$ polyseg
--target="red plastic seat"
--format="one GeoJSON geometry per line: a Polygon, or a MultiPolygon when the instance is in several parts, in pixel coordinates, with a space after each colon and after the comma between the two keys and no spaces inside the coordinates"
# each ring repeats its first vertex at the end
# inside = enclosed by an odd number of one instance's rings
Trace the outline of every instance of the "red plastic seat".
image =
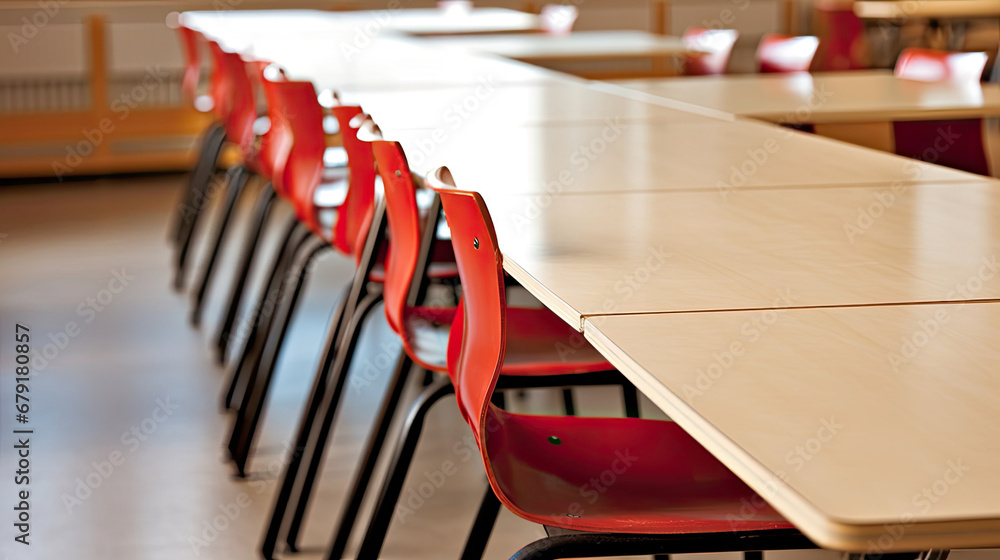
{"type": "Polygon", "coordinates": [[[738,37],[738,31],[726,29],[709,29],[696,27],[686,29],[682,37],[687,48],[705,53],[685,56],[682,74],[691,76],[700,75],[720,75],[725,73],[733,47],[738,37]]]}
{"type": "MultiPolygon", "coordinates": [[[[423,368],[442,373],[447,373],[446,353],[448,336],[455,313],[455,308],[410,306],[407,301],[420,258],[422,221],[418,207],[414,182],[401,146],[395,141],[377,140],[371,143],[385,192],[390,252],[383,291],[386,316],[390,327],[401,337],[405,349],[412,359],[423,368]]],[[[505,319],[511,326],[507,358],[501,372],[506,375],[561,375],[613,370],[611,364],[589,345],[583,345],[561,360],[553,351],[560,343],[565,345],[580,334],[544,307],[535,308],[509,308],[505,319]]]]}
{"type": "MultiPolygon", "coordinates": [[[[913,121],[897,121],[893,123],[896,153],[901,155],[983,175],[991,175],[983,133],[983,120],[977,119],[966,119],[913,121]]],[[[952,82],[961,87],[977,87],[987,60],[986,53],[958,53],[916,48],[908,48],[903,51],[897,61],[894,74],[899,78],[931,82],[952,82]]]]}
{"type": "Polygon", "coordinates": [[[462,411],[476,437],[491,486],[503,504],[522,518],[552,527],[570,530],[643,534],[714,533],[736,531],[786,531],[794,528],[673,422],[627,418],[543,417],[510,413],[490,403],[509,342],[502,259],[489,213],[479,193],[454,189],[443,168],[428,177],[427,184],[440,194],[451,231],[464,291],[449,343],[448,363],[462,411]],[[593,481],[594,475],[611,469],[616,479],[598,488],[593,481]],[[740,515],[739,508],[746,503],[755,504],[754,516],[740,515]]]}
{"type": "Polygon", "coordinates": [[[808,71],[819,44],[818,38],[813,36],[792,36],[777,34],[765,34],[759,44],[756,53],[758,68],[761,73],[779,73],[802,72],[808,71]]]}

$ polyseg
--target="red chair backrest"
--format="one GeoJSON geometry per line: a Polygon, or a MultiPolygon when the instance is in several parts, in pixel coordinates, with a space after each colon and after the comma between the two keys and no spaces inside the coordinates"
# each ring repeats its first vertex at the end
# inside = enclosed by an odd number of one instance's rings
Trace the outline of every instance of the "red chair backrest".
{"type": "Polygon", "coordinates": [[[227,140],[240,146],[245,158],[252,159],[254,135],[253,124],[256,119],[256,108],[253,95],[253,87],[250,81],[246,64],[239,54],[224,51],[216,41],[208,41],[214,64],[211,92],[213,100],[213,111],[217,119],[221,121],[226,132],[227,140]]]}
{"type": "Polygon", "coordinates": [[[867,67],[864,61],[864,23],[854,12],[852,5],[836,0],[820,0],[814,5],[817,33],[821,41],[816,68],[823,71],[835,71],[859,69],[867,67]]]}
{"type": "Polygon", "coordinates": [[[979,52],[949,52],[930,49],[916,48],[908,48],[903,50],[897,60],[894,73],[897,77],[914,80],[930,82],[952,81],[957,82],[976,82],[980,80],[987,61],[987,53],[979,52]]]}
{"type": "Polygon", "coordinates": [[[185,100],[190,103],[193,103],[196,96],[197,87],[200,79],[201,67],[200,36],[199,32],[179,24],[177,30],[181,38],[181,42],[185,63],[185,67],[182,79],[181,90],[185,100]]]}
{"type": "Polygon", "coordinates": [[[278,68],[261,61],[252,63],[255,76],[266,101],[270,127],[261,137],[256,156],[257,172],[272,182],[272,188],[283,197],[287,196],[283,180],[284,164],[293,143],[292,131],[287,119],[283,118],[280,108],[284,104],[280,83],[285,81],[278,68]]]}
{"type": "Polygon", "coordinates": [[[360,122],[352,122],[362,111],[360,106],[334,106],[330,110],[338,122],[344,148],[347,154],[349,173],[349,187],[345,200],[339,208],[337,221],[334,225],[333,245],[344,254],[353,255],[359,260],[368,231],[374,207],[374,187],[376,174],[372,143],[361,140],[357,136],[360,122]]]}
{"type": "Polygon", "coordinates": [[[725,73],[733,47],[738,37],[738,32],[734,30],[723,29],[719,30],[694,27],[686,29],[682,37],[686,47],[690,49],[705,52],[705,55],[693,55],[685,57],[683,74],[688,75],[720,75],[725,73]]]}
{"type": "Polygon", "coordinates": [[[819,44],[818,38],[811,36],[792,36],[777,34],[765,34],[762,39],[755,54],[760,73],[783,73],[808,71],[819,44]]]}
{"type": "Polygon", "coordinates": [[[325,137],[322,124],[323,112],[317,100],[312,82],[300,81],[270,81],[266,91],[271,91],[274,98],[268,107],[271,121],[271,147],[275,161],[274,188],[279,195],[291,200],[298,218],[312,227],[318,227],[312,202],[315,191],[321,181],[323,173],[323,156],[325,149],[325,137]]]}
{"type": "Polygon", "coordinates": [[[448,353],[448,369],[454,384],[460,408],[480,444],[485,441],[487,415],[490,410],[490,401],[503,360],[506,335],[506,305],[502,259],[492,221],[484,201],[478,193],[451,188],[450,174],[445,167],[429,175],[426,184],[439,193],[450,230],[459,274],[463,288],[462,297],[450,335],[448,353]]]}
{"type": "MultiPolygon", "coordinates": [[[[983,135],[982,119],[964,119],[913,121],[897,121],[893,123],[895,150],[897,154],[986,176],[990,175],[989,162],[983,135]]],[[[986,53],[952,53],[928,49],[908,48],[902,52],[896,64],[895,75],[900,78],[924,81],[943,81],[965,85],[961,87],[977,87],[987,60],[986,53]]]]}
{"type": "Polygon", "coordinates": [[[379,140],[372,143],[375,160],[383,183],[387,217],[390,258],[387,259],[383,294],[386,315],[390,327],[406,341],[403,320],[409,291],[419,259],[420,249],[420,220],[413,179],[402,149],[398,142],[379,140]]]}

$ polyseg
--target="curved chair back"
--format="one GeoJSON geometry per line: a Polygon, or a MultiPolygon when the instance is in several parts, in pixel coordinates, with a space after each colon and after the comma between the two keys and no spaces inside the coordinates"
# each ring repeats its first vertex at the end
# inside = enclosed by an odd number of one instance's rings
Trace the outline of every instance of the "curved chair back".
{"type": "Polygon", "coordinates": [[[333,234],[333,244],[342,253],[360,258],[363,245],[371,222],[374,205],[374,187],[376,174],[372,144],[358,138],[358,130],[361,123],[354,118],[363,113],[360,106],[338,105],[329,109],[338,122],[344,148],[347,154],[349,174],[349,184],[346,197],[339,208],[333,234]]]}
{"type": "Polygon", "coordinates": [[[821,43],[818,54],[816,68],[822,71],[839,71],[865,68],[864,22],[855,14],[852,4],[834,0],[820,0],[814,4],[816,18],[817,34],[820,38],[821,43]]]}
{"type": "Polygon", "coordinates": [[[189,103],[193,103],[196,97],[197,87],[200,79],[201,67],[200,33],[183,25],[178,25],[177,30],[181,38],[181,42],[185,65],[182,80],[181,89],[184,99],[189,103]]]}
{"type": "Polygon", "coordinates": [[[682,37],[687,48],[705,53],[700,55],[690,55],[685,57],[683,73],[687,75],[720,75],[725,73],[733,47],[738,37],[738,32],[734,30],[724,29],[719,30],[694,27],[686,29],[682,37]]]}
{"type": "Polygon", "coordinates": [[[495,412],[491,404],[491,398],[503,361],[506,338],[506,305],[502,259],[492,221],[484,201],[477,192],[457,190],[447,168],[440,168],[427,176],[427,185],[439,193],[451,233],[456,260],[463,288],[462,297],[452,327],[448,350],[448,369],[453,382],[461,411],[481,444],[485,441],[487,418],[495,412]]]}
{"type": "Polygon", "coordinates": [[[386,201],[386,210],[389,227],[388,234],[391,258],[387,259],[383,295],[386,314],[390,327],[406,341],[404,329],[404,315],[408,296],[420,255],[421,228],[414,183],[403,151],[398,142],[381,140],[373,142],[374,155],[383,184],[386,201]]]}
{"type": "Polygon", "coordinates": [[[298,219],[314,228],[318,226],[312,202],[315,191],[321,181],[323,173],[323,156],[325,149],[325,137],[322,125],[323,112],[316,99],[316,94],[312,84],[304,81],[279,81],[270,81],[268,88],[274,95],[274,103],[270,103],[272,146],[275,163],[274,187],[278,194],[292,200],[298,219]]]}
{"type": "Polygon", "coordinates": [[[988,58],[985,52],[949,52],[930,49],[916,48],[908,48],[903,50],[897,60],[894,73],[897,77],[907,79],[929,82],[942,82],[949,81],[965,83],[976,82],[980,80],[988,58]]]}
{"type": "Polygon", "coordinates": [[[802,72],[808,71],[819,45],[818,37],[811,36],[792,36],[777,34],[765,34],[762,39],[756,51],[756,59],[760,73],[779,73],[802,72]]]}
{"type": "MultiPolygon", "coordinates": [[[[909,121],[897,121],[893,123],[895,150],[897,154],[983,175],[990,175],[990,168],[983,133],[983,119],[968,119],[909,121]]],[[[908,48],[901,53],[895,68],[895,74],[898,78],[934,82],[950,82],[967,87],[978,87],[988,56],[983,52],[973,53],[946,52],[928,49],[908,48]]]]}
{"type": "Polygon", "coordinates": [[[268,130],[261,136],[256,156],[257,172],[272,182],[272,187],[280,196],[287,196],[282,175],[284,164],[293,143],[292,131],[287,119],[283,118],[280,108],[284,105],[280,84],[286,80],[277,66],[261,61],[252,62],[255,76],[266,101],[268,117],[270,122],[268,130]]]}

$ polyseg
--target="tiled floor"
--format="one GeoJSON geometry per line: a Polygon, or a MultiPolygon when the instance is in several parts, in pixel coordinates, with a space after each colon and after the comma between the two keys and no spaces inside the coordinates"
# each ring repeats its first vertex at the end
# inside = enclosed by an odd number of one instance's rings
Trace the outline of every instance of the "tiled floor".
{"type": "MultiPolygon", "coordinates": [[[[208,343],[218,313],[219,293],[214,293],[201,331],[188,326],[189,297],[170,290],[170,252],[166,239],[168,216],[184,179],[178,175],[39,185],[0,187],[0,478],[0,558],[256,559],[261,530],[270,513],[276,477],[308,388],[325,326],[337,292],[350,273],[350,262],[334,256],[320,262],[283,356],[248,481],[237,479],[223,457],[223,440],[230,418],[219,411],[219,394],[225,372],[213,362],[208,343]],[[16,490],[11,474],[17,469],[13,455],[14,333],[18,322],[31,328],[33,350],[38,352],[31,381],[29,424],[31,429],[30,502],[30,547],[15,543],[13,521],[16,490]]],[[[451,400],[434,409],[407,486],[414,487],[450,457],[459,467],[424,504],[414,501],[418,513],[392,526],[383,556],[389,559],[457,558],[485,483],[480,463],[455,455],[455,445],[469,433],[451,400]]],[[[373,384],[350,391],[302,540],[304,552],[290,557],[319,559],[329,539],[339,502],[386,376],[379,348],[392,340],[382,320],[371,321],[360,352],[360,364],[373,378],[373,384]]],[[[521,545],[543,534],[540,529],[503,512],[486,557],[507,558],[521,545]]],[[[597,389],[578,393],[584,413],[613,413],[618,405],[616,394],[597,389]]],[[[517,407],[552,410],[554,396],[532,392],[517,407]]],[[[833,559],[836,554],[813,551],[768,554],[771,559],[833,559]]],[[[957,560],[996,558],[998,553],[954,553],[957,560]]],[[[657,415],[647,401],[644,413],[657,415]]]]}

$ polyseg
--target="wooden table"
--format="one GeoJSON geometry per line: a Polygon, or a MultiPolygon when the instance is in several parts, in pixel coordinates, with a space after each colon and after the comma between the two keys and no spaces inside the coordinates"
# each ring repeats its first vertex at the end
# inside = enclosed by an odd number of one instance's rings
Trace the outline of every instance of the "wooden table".
{"type": "MultiPolygon", "coordinates": [[[[975,304],[937,304],[741,312],[626,315],[588,319],[584,335],[668,415],[808,535],[826,547],[879,554],[903,543],[912,550],[948,547],[996,547],[1000,531],[1000,440],[992,429],[1000,399],[1000,349],[1000,303],[975,304]]],[[[744,515],[755,514],[751,503],[744,515]]]]}
{"type": "Polygon", "coordinates": [[[565,35],[535,34],[503,34],[439,38],[426,40],[434,47],[464,50],[496,55],[522,61],[592,79],[607,79],[613,77],[671,76],[676,74],[675,58],[697,53],[684,44],[680,37],[665,36],[639,31],[580,31],[565,35]]]}
{"type": "MultiPolygon", "coordinates": [[[[886,151],[894,151],[891,121],[974,118],[1000,115],[1000,84],[958,84],[930,83],[897,78],[885,70],[835,73],[768,75],[743,75],[646,80],[616,81],[616,85],[667,99],[665,105],[715,116],[730,115],[779,123],[814,124],[818,134],[886,151]]],[[[638,100],[643,97],[627,93],[638,100]]]]}
{"type": "Polygon", "coordinates": [[[1000,1],[994,0],[921,0],[917,1],[895,0],[867,0],[854,2],[854,13],[863,19],[900,20],[910,18],[939,19],[985,18],[1000,16],[1000,1]]]}
{"type": "MultiPolygon", "coordinates": [[[[367,93],[386,138],[401,140],[417,173],[447,163],[462,187],[483,191],[494,217],[507,270],[596,345],[660,407],[820,545],[853,552],[1000,545],[999,449],[991,427],[996,422],[1000,281],[1000,182],[738,118],[714,109],[714,117],[653,95],[611,101],[579,82],[536,73],[527,84],[509,78],[498,86],[494,109],[485,98],[479,111],[450,128],[443,111],[482,86],[471,81],[477,61],[490,61],[515,76],[524,70],[518,64],[447,51],[434,53],[439,67],[455,64],[462,78],[456,82],[448,71],[405,73],[421,46],[402,51],[381,36],[363,53],[364,63],[304,61],[302,46],[267,47],[278,62],[321,84],[348,81],[364,107],[367,93]],[[427,104],[428,116],[391,106],[394,91],[400,104],[427,104]],[[387,67],[404,77],[386,79],[387,67]]],[[[240,33],[218,26],[218,35],[240,33]]]]}

